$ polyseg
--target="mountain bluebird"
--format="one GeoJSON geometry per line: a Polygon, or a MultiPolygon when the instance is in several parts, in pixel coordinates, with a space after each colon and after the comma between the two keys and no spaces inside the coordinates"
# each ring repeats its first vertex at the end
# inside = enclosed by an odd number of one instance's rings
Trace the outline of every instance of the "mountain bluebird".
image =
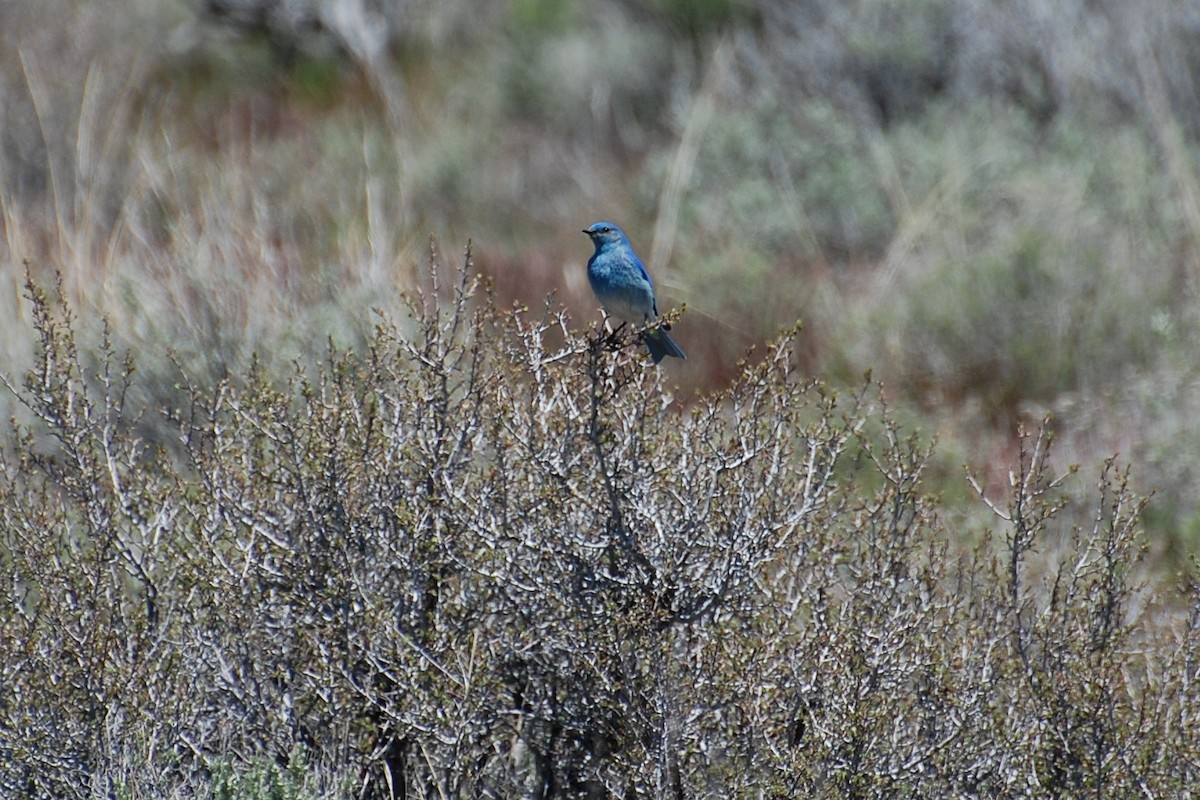
{"type": "MultiPolygon", "coordinates": [[[[588,235],[595,246],[595,251],[587,265],[589,282],[594,294],[608,313],[624,321],[640,326],[651,322],[658,314],[653,283],[647,271],[624,233],[614,224],[607,222],[597,222],[581,232],[588,235]]],[[[666,356],[687,358],[661,326],[644,331],[644,339],[654,363],[658,363],[666,356]]]]}

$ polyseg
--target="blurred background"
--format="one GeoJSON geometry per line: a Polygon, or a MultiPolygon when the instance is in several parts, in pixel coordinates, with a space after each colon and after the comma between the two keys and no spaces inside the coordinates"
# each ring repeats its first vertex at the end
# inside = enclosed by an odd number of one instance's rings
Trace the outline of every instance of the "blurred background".
{"type": "MultiPolygon", "coordinates": [[[[1,0],[0,10],[0,372],[18,375],[34,348],[21,287],[26,263],[41,282],[60,272],[86,341],[107,317],[117,344],[134,350],[146,404],[172,403],[181,377],[168,352],[193,376],[217,378],[259,354],[282,375],[326,348],[362,346],[381,312],[404,316],[399,297],[426,274],[431,239],[446,262],[457,262],[470,239],[476,269],[490,278],[503,305],[565,305],[581,331],[600,319],[584,278],[591,246],[579,230],[599,218],[622,224],[656,278],[663,310],[687,304],[674,334],[690,358],[663,367],[681,400],[728,384],[746,353],[801,319],[804,369],[836,386],[853,387],[869,371],[914,429],[938,440],[938,469],[927,485],[952,509],[969,494],[963,464],[993,487],[1007,480],[1017,426],[1054,414],[1059,461],[1089,467],[1114,454],[1132,464],[1136,486],[1156,493],[1146,523],[1165,563],[1181,566],[1200,540],[1200,395],[1196,299],[1200,252],[1200,4],[1193,0],[438,0],[1,0]]],[[[19,410],[6,393],[5,416],[19,410]]]]}

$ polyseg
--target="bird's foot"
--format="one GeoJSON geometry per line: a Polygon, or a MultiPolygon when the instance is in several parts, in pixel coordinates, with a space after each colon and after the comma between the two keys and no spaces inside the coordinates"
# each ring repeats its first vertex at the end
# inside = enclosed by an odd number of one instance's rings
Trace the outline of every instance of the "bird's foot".
{"type": "Polygon", "coordinates": [[[610,352],[614,352],[618,351],[624,347],[625,343],[621,334],[626,325],[624,322],[614,330],[608,332],[601,340],[602,346],[610,352]]]}
{"type": "Polygon", "coordinates": [[[594,337],[589,337],[589,343],[592,348],[609,352],[616,352],[624,348],[627,344],[622,334],[623,330],[626,326],[624,322],[614,330],[609,329],[602,327],[595,333],[594,337]]]}

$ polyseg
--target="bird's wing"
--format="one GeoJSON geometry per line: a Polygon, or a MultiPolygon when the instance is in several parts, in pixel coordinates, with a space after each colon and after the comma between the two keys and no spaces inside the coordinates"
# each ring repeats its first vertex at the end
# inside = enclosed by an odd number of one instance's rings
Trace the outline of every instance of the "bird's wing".
{"type": "Polygon", "coordinates": [[[649,295],[650,305],[653,316],[658,317],[656,294],[653,281],[645,267],[636,253],[630,250],[630,255],[632,264],[645,281],[649,290],[649,295]]]}
{"type": "Polygon", "coordinates": [[[653,282],[648,272],[639,257],[631,249],[630,254],[632,263],[640,274],[651,286],[653,289],[653,282]]]}

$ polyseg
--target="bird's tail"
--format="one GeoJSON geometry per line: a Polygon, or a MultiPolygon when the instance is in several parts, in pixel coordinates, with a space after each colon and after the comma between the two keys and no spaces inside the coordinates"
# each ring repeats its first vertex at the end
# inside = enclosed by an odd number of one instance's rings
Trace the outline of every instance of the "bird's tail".
{"type": "Polygon", "coordinates": [[[663,327],[654,327],[645,331],[645,342],[654,363],[658,364],[664,357],[669,356],[686,360],[686,355],[669,336],[663,327]]]}

